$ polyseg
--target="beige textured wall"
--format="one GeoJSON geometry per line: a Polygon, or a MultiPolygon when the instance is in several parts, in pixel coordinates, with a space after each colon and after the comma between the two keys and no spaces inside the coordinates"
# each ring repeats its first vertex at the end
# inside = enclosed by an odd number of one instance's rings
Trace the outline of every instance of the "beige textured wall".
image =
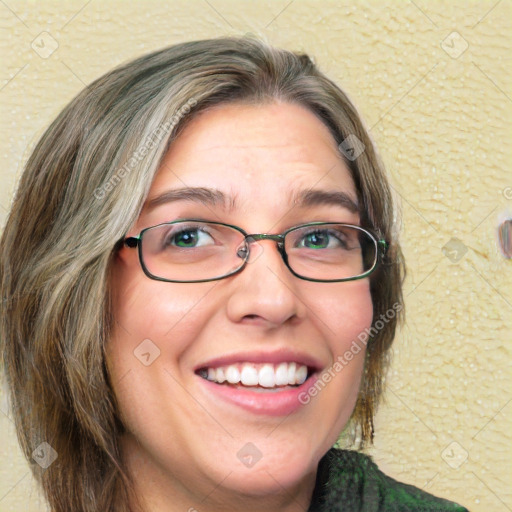
{"type": "MultiPolygon", "coordinates": [[[[103,1],[43,2],[10,0],[0,3],[2,64],[0,86],[1,113],[0,224],[4,222],[22,162],[48,123],[81,88],[114,66],[138,55],[184,40],[250,32],[265,35],[274,44],[311,53],[322,68],[346,90],[360,108],[388,166],[403,213],[403,243],[409,271],[406,287],[407,324],[397,339],[386,403],[378,413],[376,445],[371,451],[381,468],[396,478],[460,502],[473,511],[498,512],[512,510],[511,372],[512,262],[503,260],[496,247],[495,228],[499,213],[512,212],[511,133],[512,120],[511,49],[511,1],[401,1],[339,2],[287,0],[264,1],[103,1]]],[[[0,401],[0,512],[46,510],[25,462],[21,457],[5,403],[0,401]]]]}

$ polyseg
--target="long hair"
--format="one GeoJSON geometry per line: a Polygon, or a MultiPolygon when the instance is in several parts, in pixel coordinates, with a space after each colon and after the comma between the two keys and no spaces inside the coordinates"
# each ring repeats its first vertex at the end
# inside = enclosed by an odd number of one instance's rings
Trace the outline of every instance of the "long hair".
{"type": "Polygon", "coordinates": [[[0,315],[0,353],[20,445],[54,512],[128,511],[130,480],[124,469],[119,440],[123,429],[105,362],[105,351],[113,323],[108,276],[115,251],[114,245],[136,221],[162,159],[173,141],[196,114],[210,107],[233,102],[257,104],[275,101],[291,102],[309,108],[328,127],[338,145],[353,135],[364,145],[364,150],[355,160],[340,151],[354,180],[361,209],[361,225],[377,232],[390,243],[387,252],[370,281],[375,321],[395,306],[396,314],[372,334],[368,342],[364,373],[351,422],[358,427],[362,446],[373,439],[373,419],[381,392],[390,347],[403,312],[402,287],[405,270],[395,230],[393,201],[384,167],[355,107],[343,91],[320,71],[308,56],[276,48],[249,36],[186,42],[143,56],[98,78],[66,106],[42,137],[29,158],[21,178],[1,240],[0,288],[2,304],[0,315]],[[38,464],[37,454],[47,462],[38,464]]]}

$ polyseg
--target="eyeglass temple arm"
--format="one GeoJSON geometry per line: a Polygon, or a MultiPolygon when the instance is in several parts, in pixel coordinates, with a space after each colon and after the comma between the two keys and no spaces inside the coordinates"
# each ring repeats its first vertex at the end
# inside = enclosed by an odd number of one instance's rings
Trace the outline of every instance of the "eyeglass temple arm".
{"type": "Polygon", "coordinates": [[[140,241],[140,237],[136,236],[138,237],[128,237],[123,240],[122,241],[124,245],[130,248],[135,248],[139,245],[140,241]]]}
{"type": "Polygon", "coordinates": [[[389,245],[386,240],[383,239],[377,240],[381,250],[383,256],[386,255],[389,245]]]}

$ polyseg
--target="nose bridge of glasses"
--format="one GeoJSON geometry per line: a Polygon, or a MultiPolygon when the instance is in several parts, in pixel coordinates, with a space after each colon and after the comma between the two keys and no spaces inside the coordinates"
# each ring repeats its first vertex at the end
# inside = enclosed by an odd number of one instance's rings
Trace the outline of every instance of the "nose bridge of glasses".
{"type": "Polygon", "coordinates": [[[281,256],[284,257],[283,250],[284,252],[284,236],[279,234],[249,234],[244,237],[244,241],[246,245],[246,250],[242,248],[238,252],[239,257],[247,257],[246,251],[250,252],[249,253],[248,262],[253,263],[264,252],[264,247],[259,242],[266,240],[270,240],[277,243],[278,250],[281,256]]]}
{"type": "Polygon", "coordinates": [[[249,244],[253,241],[257,241],[269,239],[278,242],[282,242],[284,238],[284,236],[280,234],[250,234],[245,237],[249,244]]]}

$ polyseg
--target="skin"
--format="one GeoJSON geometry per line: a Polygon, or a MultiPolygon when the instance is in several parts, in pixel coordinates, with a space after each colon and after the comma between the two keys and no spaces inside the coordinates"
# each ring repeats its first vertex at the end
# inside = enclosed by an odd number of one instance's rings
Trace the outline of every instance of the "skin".
{"type": "MultiPolygon", "coordinates": [[[[241,273],[219,281],[200,283],[167,283],[150,279],[142,272],[136,249],[120,249],[112,273],[113,300],[116,323],[108,351],[109,370],[127,434],[121,439],[126,466],[135,479],[135,491],[148,511],[280,511],[291,512],[307,510],[313,492],[318,462],[335,442],[354,409],[364,363],[364,349],[312,400],[285,418],[251,413],[212,397],[193,370],[201,362],[243,350],[268,351],[288,346],[313,355],[328,369],[372,321],[372,303],[368,279],[339,283],[318,283],[301,280],[291,274],[280,257],[274,241],[261,241],[256,255],[241,273]],[[150,366],[143,366],[133,352],[144,339],[151,339],[161,354],[150,366]],[[249,441],[262,453],[262,458],[250,468],[241,463],[235,454],[249,441]]],[[[163,204],[151,210],[145,205],[137,222],[126,235],[135,236],[144,228],[177,218],[198,216],[239,226],[249,233],[280,233],[291,226],[314,221],[359,223],[359,215],[335,204],[301,208],[289,203],[292,190],[318,189],[343,191],[356,200],[355,186],[327,127],[311,111],[294,104],[276,102],[259,106],[239,104],[222,105],[201,113],[187,127],[170,149],[149,191],[148,201],[167,190],[187,186],[216,188],[237,199],[238,206],[231,210],[187,200],[163,204]]]]}

